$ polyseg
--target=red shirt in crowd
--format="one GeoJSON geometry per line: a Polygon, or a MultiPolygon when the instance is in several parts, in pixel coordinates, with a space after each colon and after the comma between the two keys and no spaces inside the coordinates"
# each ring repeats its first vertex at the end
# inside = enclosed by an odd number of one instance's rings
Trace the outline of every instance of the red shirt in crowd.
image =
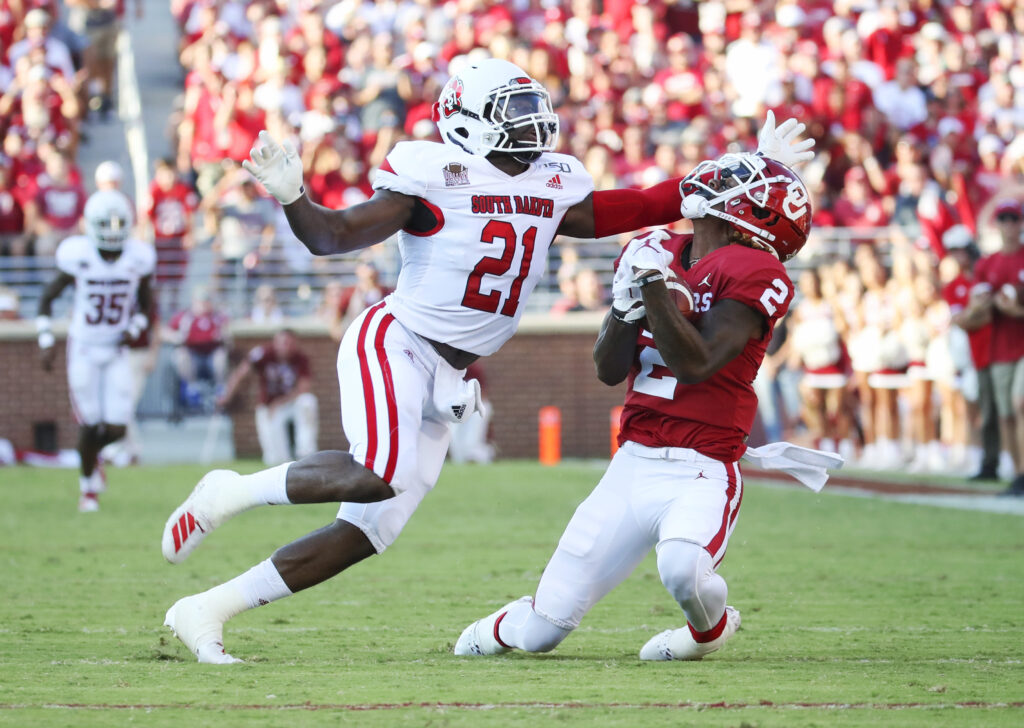
{"type": "Polygon", "coordinates": [[[56,230],[70,230],[76,227],[83,212],[87,196],[82,184],[69,180],[63,183],[56,182],[44,173],[38,178],[35,199],[41,217],[50,227],[56,230]]]}
{"type": "MultiPolygon", "coordinates": [[[[948,283],[942,290],[941,295],[949,306],[951,314],[955,316],[963,311],[967,306],[969,302],[972,283],[965,275],[961,274],[948,283]]],[[[991,323],[967,333],[973,362],[976,369],[985,369],[991,362],[991,323]]]]}
{"type": "MultiPolygon", "coordinates": [[[[1019,303],[1024,292],[1024,246],[1019,246],[1015,252],[1009,254],[999,251],[983,258],[976,264],[975,273],[977,284],[986,284],[994,296],[1006,287],[1012,287],[1019,303]]],[[[991,356],[992,363],[1012,363],[1024,358],[1024,318],[1011,317],[994,308],[992,322],[992,333],[991,356]]]]}
{"type": "Polygon", "coordinates": [[[214,125],[214,120],[221,101],[220,96],[214,94],[198,73],[193,72],[186,78],[186,87],[199,86],[196,104],[189,117],[193,124],[193,135],[190,153],[193,166],[205,163],[218,162],[222,160],[221,151],[217,144],[217,131],[214,125]]]}
{"type": "Polygon", "coordinates": [[[259,132],[266,127],[266,113],[261,109],[255,107],[249,110],[236,109],[227,125],[226,132],[227,143],[223,149],[223,157],[239,162],[249,158],[249,152],[256,142],[259,132]]]}
{"type": "Polygon", "coordinates": [[[190,228],[192,216],[198,205],[198,198],[195,192],[182,182],[176,182],[168,191],[153,183],[150,188],[152,203],[148,212],[148,216],[154,230],[154,236],[158,241],[183,237],[190,228]]]}
{"type": "Polygon", "coordinates": [[[224,343],[228,320],[226,316],[218,312],[212,312],[204,314],[196,314],[189,310],[180,312],[173,317],[169,323],[169,328],[175,331],[186,332],[182,343],[190,349],[201,354],[208,354],[214,351],[224,343]]]}
{"type": "Polygon", "coordinates": [[[21,234],[24,230],[24,211],[13,189],[3,187],[0,191],[0,235],[21,234]]]}
{"type": "Polygon", "coordinates": [[[248,361],[258,376],[261,403],[266,405],[292,393],[301,380],[312,376],[308,357],[300,351],[295,351],[285,359],[280,359],[271,345],[254,347],[249,353],[248,361]]]}

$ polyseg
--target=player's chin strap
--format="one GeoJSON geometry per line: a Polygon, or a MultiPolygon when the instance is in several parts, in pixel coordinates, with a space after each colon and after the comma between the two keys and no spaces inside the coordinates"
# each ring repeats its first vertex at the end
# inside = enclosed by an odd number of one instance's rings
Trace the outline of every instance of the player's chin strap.
{"type": "Polygon", "coordinates": [[[756,448],[747,448],[741,460],[761,469],[785,472],[798,480],[804,485],[818,493],[823,488],[827,481],[830,469],[840,469],[845,462],[843,457],[835,453],[802,447],[786,442],[775,442],[756,448]]]}

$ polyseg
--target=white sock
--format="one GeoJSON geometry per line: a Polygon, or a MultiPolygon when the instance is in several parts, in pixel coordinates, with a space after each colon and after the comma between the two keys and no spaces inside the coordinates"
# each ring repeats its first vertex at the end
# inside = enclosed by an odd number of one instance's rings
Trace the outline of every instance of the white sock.
{"type": "Polygon", "coordinates": [[[79,484],[80,482],[80,494],[91,494],[95,493],[92,476],[88,476],[80,475],[79,484]]]}
{"type": "Polygon", "coordinates": [[[203,593],[208,608],[223,622],[243,611],[264,605],[292,594],[278,572],[271,559],[267,559],[235,578],[203,593]]]}
{"type": "Polygon", "coordinates": [[[292,463],[289,462],[251,474],[242,476],[238,482],[241,486],[247,498],[251,498],[251,503],[246,503],[246,507],[254,507],[260,505],[282,505],[291,504],[286,490],[287,471],[292,463]]]}

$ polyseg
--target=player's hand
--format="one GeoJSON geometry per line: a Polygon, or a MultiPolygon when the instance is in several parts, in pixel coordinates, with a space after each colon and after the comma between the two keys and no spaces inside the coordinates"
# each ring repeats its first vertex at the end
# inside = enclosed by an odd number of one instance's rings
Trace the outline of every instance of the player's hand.
{"type": "Polygon", "coordinates": [[[642,299],[629,297],[625,297],[619,298],[613,298],[611,310],[612,315],[615,319],[624,323],[635,323],[646,317],[646,310],[642,299]]]}
{"type": "Polygon", "coordinates": [[[670,264],[674,256],[661,245],[661,241],[667,240],[670,236],[665,230],[655,230],[648,234],[634,239],[628,245],[620,261],[620,267],[625,266],[634,273],[634,282],[639,274],[652,271],[656,271],[667,277],[670,264]]]}
{"type": "Polygon", "coordinates": [[[43,370],[48,372],[52,370],[53,365],[56,353],[56,349],[53,345],[49,347],[40,349],[40,363],[43,370]]]}
{"type": "Polygon", "coordinates": [[[764,125],[759,132],[757,153],[793,168],[808,162],[815,157],[813,149],[815,142],[812,138],[800,140],[800,135],[806,130],[806,125],[793,118],[787,120],[776,128],[774,112],[769,109],[764,125]]]}
{"type": "Polygon", "coordinates": [[[265,131],[260,131],[257,144],[250,150],[250,159],[242,161],[242,166],[251,174],[283,205],[294,203],[304,193],[301,161],[293,144],[287,140],[281,146],[265,131]]]}
{"type": "Polygon", "coordinates": [[[645,309],[639,289],[633,285],[633,270],[625,261],[621,261],[615,271],[612,284],[612,316],[621,322],[632,323],[638,321],[646,315],[645,309]]]}

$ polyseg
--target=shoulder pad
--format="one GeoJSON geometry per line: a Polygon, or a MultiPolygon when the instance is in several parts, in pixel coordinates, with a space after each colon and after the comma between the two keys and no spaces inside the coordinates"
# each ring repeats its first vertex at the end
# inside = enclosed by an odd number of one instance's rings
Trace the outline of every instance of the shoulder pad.
{"type": "Polygon", "coordinates": [[[411,196],[422,197],[429,186],[431,176],[439,173],[443,158],[453,153],[453,147],[439,143],[419,140],[397,143],[375,174],[372,183],[373,189],[386,189],[411,196]]]}
{"type": "Polygon", "coordinates": [[[58,269],[67,274],[74,276],[78,274],[84,267],[89,265],[89,261],[95,255],[95,247],[93,243],[86,235],[74,235],[64,239],[58,246],[55,255],[55,261],[58,269]]]}

